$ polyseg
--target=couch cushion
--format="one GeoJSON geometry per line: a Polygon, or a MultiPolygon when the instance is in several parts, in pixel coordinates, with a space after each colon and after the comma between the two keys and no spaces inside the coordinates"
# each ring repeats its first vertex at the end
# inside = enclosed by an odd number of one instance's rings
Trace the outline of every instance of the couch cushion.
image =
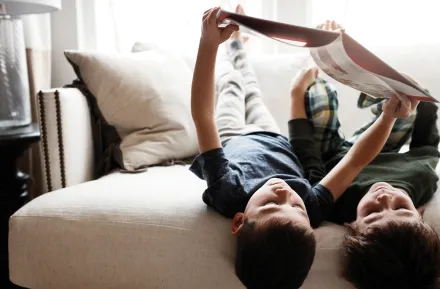
{"type": "Polygon", "coordinates": [[[95,145],[100,148],[98,141],[103,141],[101,150],[102,156],[98,163],[103,168],[99,171],[102,175],[115,167],[112,163],[117,162],[122,169],[133,171],[166,161],[194,156],[197,152],[197,139],[189,108],[190,104],[190,91],[192,74],[181,58],[171,53],[157,48],[140,53],[120,54],[110,54],[72,51],[66,51],[65,55],[73,67],[80,81],[76,86],[83,90],[92,105],[92,112],[99,127],[95,145]]]}
{"type": "MultiPolygon", "coordinates": [[[[115,173],[98,180],[43,195],[20,209],[10,220],[10,277],[13,282],[29,288],[59,289],[156,288],[179,289],[208,288],[212,289],[243,288],[234,274],[233,263],[235,242],[230,233],[230,221],[208,208],[201,200],[201,195],[206,187],[205,182],[197,178],[185,166],[151,167],[148,172],[137,174],[127,174],[115,173]]],[[[315,261],[304,288],[352,288],[338,276],[338,249],[344,233],[344,227],[326,223],[317,232],[318,249],[315,261]]]]}
{"type": "MultiPolygon", "coordinates": [[[[43,195],[23,207],[11,217],[9,238],[10,266],[10,278],[16,284],[30,288],[59,289],[156,288],[179,289],[208,288],[212,289],[243,288],[234,274],[233,265],[235,242],[230,233],[230,221],[208,208],[200,198],[207,185],[191,173],[186,166],[152,167],[146,173],[134,174],[113,173],[98,180],[43,195]]],[[[318,248],[314,263],[303,288],[308,289],[340,289],[353,287],[339,277],[340,264],[339,250],[346,229],[335,224],[325,223],[316,230],[318,248]]],[[[425,219],[440,232],[440,192],[426,206],[425,219]]]]}

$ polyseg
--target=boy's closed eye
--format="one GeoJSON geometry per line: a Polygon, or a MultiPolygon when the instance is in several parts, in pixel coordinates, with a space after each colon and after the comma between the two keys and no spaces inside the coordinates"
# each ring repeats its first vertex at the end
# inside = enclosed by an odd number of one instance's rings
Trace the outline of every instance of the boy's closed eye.
{"type": "Polygon", "coordinates": [[[396,207],[395,210],[409,210],[408,206],[406,205],[400,205],[396,207]]]}
{"type": "Polygon", "coordinates": [[[270,201],[266,203],[265,206],[272,205],[274,205],[278,206],[278,203],[274,201],[270,201]]]}
{"type": "Polygon", "coordinates": [[[368,216],[375,213],[379,213],[381,211],[380,208],[376,207],[377,208],[373,208],[368,210],[367,211],[366,215],[368,216]]]}
{"type": "MultiPolygon", "coordinates": [[[[383,211],[385,209],[379,206],[381,205],[377,204],[374,206],[372,206],[366,210],[366,217],[375,213],[379,213],[383,211]]],[[[398,204],[391,208],[389,209],[396,211],[411,211],[411,207],[407,204],[403,203],[402,204],[398,204]]]]}

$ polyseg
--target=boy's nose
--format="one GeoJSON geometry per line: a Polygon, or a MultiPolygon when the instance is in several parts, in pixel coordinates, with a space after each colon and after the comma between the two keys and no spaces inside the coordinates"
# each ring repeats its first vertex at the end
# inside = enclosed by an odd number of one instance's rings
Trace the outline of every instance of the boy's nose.
{"type": "Polygon", "coordinates": [[[391,206],[392,198],[392,196],[391,195],[387,193],[384,193],[377,196],[377,200],[383,207],[388,208],[391,206]]]}
{"type": "Polygon", "coordinates": [[[283,186],[283,187],[276,189],[276,193],[280,199],[284,202],[286,202],[290,199],[290,195],[291,195],[288,189],[283,186]]]}

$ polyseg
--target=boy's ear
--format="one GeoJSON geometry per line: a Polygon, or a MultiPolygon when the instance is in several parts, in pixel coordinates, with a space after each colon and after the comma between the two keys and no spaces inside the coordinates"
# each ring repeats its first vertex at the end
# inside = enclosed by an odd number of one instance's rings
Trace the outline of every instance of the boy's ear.
{"type": "Polygon", "coordinates": [[[241,229],[243,225],[244,221],[244,214],[242,213],[236,213],[232,221],[232,227],[231,225],[232,233],[233,235],[237,235],[241,229]]]}
{"type": "Polygon", "coordinates": [[[423,207],[419,207],[421,208],[417,208],[417,212],[418,211],[421,218],[423,219],[424,214],[425,210],[425,208],[423,207]]]}

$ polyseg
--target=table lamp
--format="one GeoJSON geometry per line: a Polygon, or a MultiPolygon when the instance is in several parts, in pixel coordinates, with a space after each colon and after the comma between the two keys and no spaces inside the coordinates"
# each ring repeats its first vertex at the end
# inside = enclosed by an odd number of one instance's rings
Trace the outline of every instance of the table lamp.
{"type": "Polygon", "coordinates": [[[61,0],[0,0],[0,130],[29,125],[32,119],[31,114],[30,97],[27,66],[25,44],[22,21],[19,15],[44,13],[53,12],[61,9],[61,0]]]}

